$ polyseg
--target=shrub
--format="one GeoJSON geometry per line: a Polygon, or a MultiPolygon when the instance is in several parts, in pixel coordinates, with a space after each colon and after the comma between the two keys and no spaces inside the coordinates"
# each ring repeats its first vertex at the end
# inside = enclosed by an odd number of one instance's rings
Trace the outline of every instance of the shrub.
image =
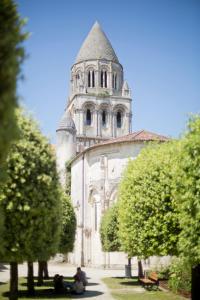
{"type": "Polygon", "coordinates": [[[170,265],[166,265],[168,266],[160,266],[162,267],[157,270],[158,278],[161,280],[168,280],[170,275],[170,265]]]}
{"type": "Polygon", "coordinates": [[[173,260],[171,265],[170,266],[170,275],[168,283],[170,289],[174,292],[180,291],[180,290],[188,292],[191,290],[191,267],[190,265],[185,259],[181,258],[177,258],[173,260]]]}

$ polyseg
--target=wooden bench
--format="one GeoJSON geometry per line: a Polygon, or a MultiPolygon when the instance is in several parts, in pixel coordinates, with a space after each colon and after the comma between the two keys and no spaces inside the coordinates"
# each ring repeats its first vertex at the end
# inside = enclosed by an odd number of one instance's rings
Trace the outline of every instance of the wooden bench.
{"type": "Polygon", "coordinates": [[[157,286],[158,288],[159,284],[159,281],[158,276],[156,272],[152,272],[147,276],[149,277],[143,278],[139,278],[139,282],[141,283],[144,288],[148,288],[153,286],[157,286]]]}

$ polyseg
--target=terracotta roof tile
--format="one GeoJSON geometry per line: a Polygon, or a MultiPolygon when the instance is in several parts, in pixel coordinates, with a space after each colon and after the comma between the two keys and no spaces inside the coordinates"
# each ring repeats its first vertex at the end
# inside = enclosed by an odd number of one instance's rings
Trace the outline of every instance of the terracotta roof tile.
{"type": "Polygon", "coordinates": [[[101,145],[117,143],[135,141],[168,141],[169,139],[168,137],[154,133],[148,131],[142,130],[140,131],[134,132],[127,135],[105,141],[95,145],[94,145],[89,148],[96,147],[97,147],[101,145]]]}
{"type": "Polygon", "coordinates": [[[150,132],[145,130],[140,130],[142,131],[133,132],[127,135],[116,138],[110,139],[106,141],[101,142],[97,144],[95,144],[90,147],[85,149],[80,153],[72,160],[74,160],[80,156],[82,154],[90,150],[101,147],[105,145],[120,143],[130,142],[134,142],[157,141],[162,142],[169,141],[170,139],[170,138],[165,136],[150,132]]]}

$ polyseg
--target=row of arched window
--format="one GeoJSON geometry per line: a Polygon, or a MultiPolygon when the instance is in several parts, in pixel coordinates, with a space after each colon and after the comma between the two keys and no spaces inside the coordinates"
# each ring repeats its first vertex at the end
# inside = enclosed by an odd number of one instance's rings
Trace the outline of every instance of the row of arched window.
{"type": "MultiPolygon", "coordinates": [[[[93,70],[89,70],[87,74],[87,86],[91,88],[95,87],[95,71],[93,70]]],[[[102,70],[100,74],[100,86],[103,88],[107,88],[108,86],[108,75],[106,70],[102,70]]],[[[113,89],[117,89],[117,75],[115,72],[112,76],[112,87],[113,89]]],[[[78,79],[78,81],[80,77],[79,73],[77,76],[76,74],[76,79],[78,79]]]]}
{"type": "MultiPolygon", "coordinates": [[[[91,125],[92,121],[92,114],[90,109],[87,109],[86,112],[86,116],[85,114],[86,125],[89,126],[91,125]]],[[[116,115],[116,122],[117,128],[121,128],[122,126],[122,115],[121,111],[118,111],[116,115]]],[[[107,120],[108,118],[106,110],[103,110],[101,114],[101,119],[102,125],[104,128],[107,124],[107,120]]]]}

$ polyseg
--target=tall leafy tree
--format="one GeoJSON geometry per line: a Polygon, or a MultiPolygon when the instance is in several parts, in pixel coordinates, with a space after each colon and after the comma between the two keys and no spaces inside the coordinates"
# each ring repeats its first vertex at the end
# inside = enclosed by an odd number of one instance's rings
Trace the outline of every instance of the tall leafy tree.
{"type": "MultiPolygon", "coordinates": [[[[102,217],[101,221],[100,230],[100,235],[102,247],[103,251],[108,252],[121,251],[121,245],[119,235],[119,219],[118,221],[119,208],[117,204],[116,203],[110,207],[104,214],[102,217]]],[[[130,277],[131,275],[131,257],[128,257],[128,264],[130,268],[129,275],[130,277]]]]}
{"type": "MultiPolygon", "coordinates": [[[[3,166],[11,143],[17,136],[17,126],[14,111],[17,104],[16,86],[17,80],[20,74],[20,67],[24,57],[24,49],[22,45],[26,35],[22,33],[23,22],[18,15],[16,5],[13,0],[2,0],[0,6],[0,76],[0,118],[1,122],[0,131],[0,182],[5,179],[4,169],[3,166]]],[[[4,225],[2,212],[0,209],[0,254],[3,250],[3,246],[4,244],[2,238],[4,225]]]]}
{"type": "Polygon", "coordinates": [[[130,161],[126,170],[120,186],[119,199],[119,234],[123,250],[131,256],[137,256],[140,258],[145,258],[154,255],[160,255],[177,254],[177,245],[178,235],[180,231],[178,221],[178,215],[176,203],[172,195],[173,182],[172,179],[174,171],[173,166],[176,162],[176,153],[178,149],[178,142],[168,142],[166,143],[153,145],[144,149],[134,161],[130,161]]]}
{"type": "Polygon", "coordinates": [[[176,184],[175,196],[179,205],[179,209],[180,213],[179,216],[181,231],[179,241],[179,249],[181,254],[190,262],[192,269],[192,299],[195,300],[199,299],[200,291],[200,284],[199,286],[200,278],[200,116],[198,115],[191,117],[188,124],[188,130],[182,142],[182,150],[180,154],[180,162],[177,168],[175,185],[176,184]]]}
{"type": "Polygon", "coordinates": [[[17,11],[17,7],[14,1],[10,0],[2,0],[0,7],[0,37],[1,35],[0,44],[0,95],[0,118],[1,122],[0,131],[0,163],[5,159],[11,141],[16,137],[17,129],[15,116],[14,111],[17,105],[17,99],[16,88],[17,80],[20,75],[21,64],[24,58],[25,54],[22,44],[27,35],[27,34],[22,33],[22,29],[24,22],[19,16],[17,11]]]}
{"type": "Polygon", "coordinates": [[[115,204],[107,210],[103,216],[101,220],[100,231],[101,242],[103,251],[108,252],[116,251],[120,251],[121,244],[120,243],[118,233],[119,229],[118,214],[118,208],[117,204],[115,204]]]}
{"type": "Polygon", "coordinates": [[[72,251],[73,251],[74,241],[75,241],[76,225],[76,218],[74,210],[72,205],[71,202],[70,196],[66,194],[63,191],[62,198],[62,213],[63,211],[62,219],[62,223],[61,238],[59,248],[59,252],[66,254],[72,251]]]}
{"type": "MultiPolygon", "coordinates": [[[[19,110],[17,116],[18,125],[20,130],[20,138],[17,142],[13,144],[7,159],[7,174],[8,180],[1,189],[0,196],[0,202],[4,212],[6,232],[4,237],[6,250],[3,259],[10,262],[11,268],[11,276],[10,299],[17,299],[17,262],[28,261],[30,266],[32,262],[39,259],[46,260],[52,255],[56,253],[59,242],[60,234],[61,204],[61,195],[56,168],[55,158],[51,148],[47,140],[43,137],[33,119],[29,117],[25,117],[19,110]]],[[[33,275],[30,268],[28,285],[30,293],[33,290],[33,275]]]]}
{"type": "MultiPolygon", "coordinates": [[[[70,196],[71,192],[71,161],[66,162],[66,178],[65,191],[62,191],[62,221],[60,242],[58,250],[60,253],[67,254],[73,250],[74,243],[75,239],[76,227],[76,218],[74,209],[72,205],[70,196]]],[[[39,261],[38,264],[38,285],[42,285],[43,283],[43,278],[48,278],[48,266],[47,261],[39,261]]]]}

